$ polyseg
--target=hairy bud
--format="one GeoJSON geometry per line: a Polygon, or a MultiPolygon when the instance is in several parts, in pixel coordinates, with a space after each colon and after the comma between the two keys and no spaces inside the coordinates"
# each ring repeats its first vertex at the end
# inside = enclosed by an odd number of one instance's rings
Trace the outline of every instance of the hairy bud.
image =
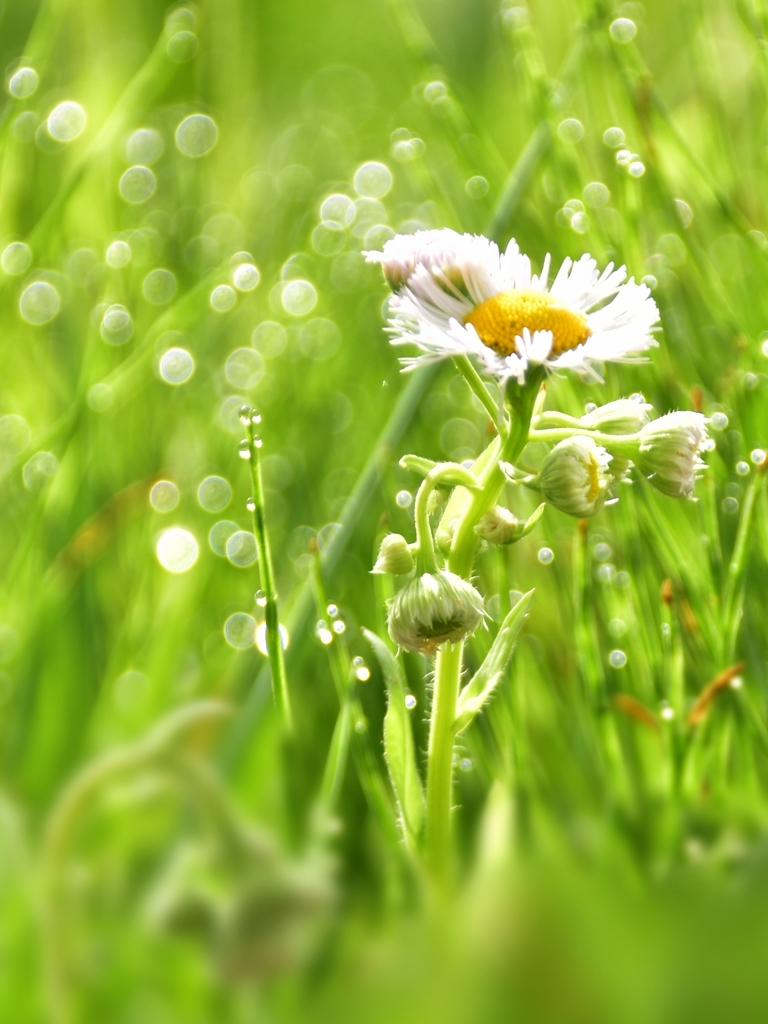
{"type": "Polygon", "coordinates": [[[390,636],[396,644],[408,650],[431,654],[443,643],[460,641],[480,624],[484,616],[483,598],[472,585],[451,572],[439,570],[433,573],[426,573],[410,581],[398,593],[389,605],[388,626],[390,636]]]}
{"type": "Polygon", "coordinates": [[[613,479],[608,469],[612,458],[605,449],[595,443],[593,439],[585,436],[575,436],[559,442],[546,456],[539,472],[538,481],[542,494],[551,505],[566,513],[579,518],[585,518],[594,514],[602,507],[613,479]]]}
{"type": "Polygon", "coordinates": [[[706,420],[704,415],[694,412],[681,411],[670,413],[651,422],[642,429],[638,453],[634,457],[637,467],[655,488],[672,497],[692,498],[696,478],[706,466],[698,456],[707,437],[706,420]]]}
{"type": "Polygon", "coordinates": [[[639,432],[649,421],[649,413],[652,409],[651,405],[645,402],[643,395],[638,393],[628,398],[623,398],[606,404],[595,409],[581,418],[580,422],[584,427],[604,433],[623,434],[633,434],[639,432]]]}
{"type": "Polygon", "coordinates": [[[371,572],[379,574],[407,575],[413,570],[415,563],[408,544],[404,537],[398,534],[389,534],[382,539],[377,560],[371,572]]]}

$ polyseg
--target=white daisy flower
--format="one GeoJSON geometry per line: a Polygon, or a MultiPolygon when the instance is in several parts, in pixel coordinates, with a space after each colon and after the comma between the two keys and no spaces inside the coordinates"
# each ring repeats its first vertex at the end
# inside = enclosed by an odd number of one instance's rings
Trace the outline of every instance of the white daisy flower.
{"type": "Polygon", "coordinates": [[[522,254],[513,239],[502,254],[490,239],[443,229],[398,236],[386,242],[382,251],[365,252],[368,262],[380,263],[394,294],[389,303],[392,344],[416,344],[422,354],[401,360],[407,368],[459,355],[474,355],[484,371],[504,381],[514,377],[522,384],[530,365],[575,369],[597,376],[594,363],[629,360],[656,344],[652,332],[660,316],[647,286],[626,280],[625,267],[614,271],[612,263],[600,274],[595,260],[586,254],[575,263],[567,258],[549,286],[550,256],[545,257],[541,275],[532,274],[529,258],[522,254]]]}

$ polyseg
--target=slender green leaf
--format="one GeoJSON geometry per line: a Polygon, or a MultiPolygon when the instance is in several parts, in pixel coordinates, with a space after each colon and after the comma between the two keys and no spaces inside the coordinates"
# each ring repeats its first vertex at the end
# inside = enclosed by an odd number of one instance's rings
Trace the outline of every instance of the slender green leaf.
{"type": "Polygon", "coordinates": [[[534,593],[533,589],[522,596],[505,618],[493,643],[483,663],[467,685],[461,692],[458,699],[455,729],[457,735],[465,730],[469,726],[488,700],[501,679],[511,656],[520,629],[528,612],[534,593]]]}

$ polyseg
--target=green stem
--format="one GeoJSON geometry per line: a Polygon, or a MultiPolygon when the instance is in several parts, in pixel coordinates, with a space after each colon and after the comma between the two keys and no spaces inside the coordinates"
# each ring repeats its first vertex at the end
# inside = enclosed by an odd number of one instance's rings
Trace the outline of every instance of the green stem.
{"type": "Polygon", "coordinates": [[[733,661],[742,610],[742,601],[738,599],[744,593],[740,586],[746,567],[746,559],[755,505],[764,477],[764,463],[757,470],[746,493],[731,560],[729,564],[723,595],[722,610],[722,642],[724,650],[724,664],[729,664],[733,661]]]}
{"type": "Polygon", "coordinates": [[[293,722],[287,680],[282,640],[280,635],[277,596],[271,552],[266,525],[266,516],[260,458],[261,441],[255,435],[253,422],[254,416],[249,414],[247,428],[249,447],[249,460],[253,492],[252,499],[253,526],[259,558],[261,584],[265,599],[266,642],[274,695],[285,729],[289,734],[293,732],[293,722]]]}
{"type": "MultiPolygon", "coordinates": [[[[443,645],[437,656],[428,750],[427,786],[426,857],[434,878],[441,888],[446,888],[450,880],[451,824],[453,757],[457,703],[462,668],[463,644],[443,645]]],[[[496,501],[505,483],[505,477],[499,466],[500,461],[516,462],[527,441],[531,419],[543,372],[540,368],[533,371],[524,386],[509,385],[506,398],[513,415],[508,434],[479,473],[480,490],[474,493],[457,526],[448,559],[449,570],[466,578],[470,576],[478,538],[473,529],[480,518],[496,501]]]]}
{"type": "Polygon", "coordinates": [[[418,490],[414,509],[416,531],[418,547],[417,560],[417,575],[437,572],[437,566],[433,539],[429,521],[428,502],[435,485],[431,472],[423,481],[418,490]]]}
{"type": "Polygon", "coordinates": [[[502,411],[491,395],[480,375],[475,368],[468,356],[462,355],[453,358],[453,362],[456,368],[462,375],[472,391],[482,403],[495,427],[500,432],[504,432],[503,416],[502,411]]]}

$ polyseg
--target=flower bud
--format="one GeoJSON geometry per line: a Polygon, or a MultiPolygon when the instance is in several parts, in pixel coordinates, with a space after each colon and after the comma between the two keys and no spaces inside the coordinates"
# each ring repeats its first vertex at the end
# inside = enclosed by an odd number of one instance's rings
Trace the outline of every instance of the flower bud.
{"type": "Polygon", "coordinates": [[[592,438],[584,436],[573,436],[557,444],[544,459],[537,481],[546,500],[561,511],[580,518],[586,518],[597,512],[603,505],[613,478],[607,469],[612,458],[604,448],[596,444],[592,438]]]}
{"type": "Polygon", "coordinates": [[[521,533],[521,525],[515,515],[507,509],[500,506],[494,506],[480,518],[473,531],[483,539],[493,544],[502,545],[511,543],[518,539],[521,533]]]}
{"type": "Polygon", "coordinates": [[[659,491],[670,496],[691,498],[697,476],[706,466],[698,456],[707,437],[706,418],[700,413],[680,411],[670,413],[651,422],[642,428],[638,453],[634,457],[638,468],[659,491]]]}
{"type": "Polygon", "coordinates": [[[584,427],[604,433],[625,434],[631,434],[639,432],[649,421],[649,412],[653,407],[645,401],[643,395],[638,393],[633,395],[629,398],[623,398],[606,404],[595,409],[581,418],[580,422],[584,427]]]}
{"type": "Polygon", "coordinates": [[[398,593],[389,605],[388,626],[390,636],[397,645],[408,650],[431,654],[442,644],[447,642],[456,643],[478,627],[484,616],[483,598],[472,585],[451,572],[438,570],[433,573],[426,573],[410,581],[398,593]]]}
{"type": "Polygon", "coordinates": [[[377,559],[372,572],[378,574],[406,575],[413,570],[415,563],[408,544],[404,537],[398,534],[389,534],[382,539],[377,559]]]}

